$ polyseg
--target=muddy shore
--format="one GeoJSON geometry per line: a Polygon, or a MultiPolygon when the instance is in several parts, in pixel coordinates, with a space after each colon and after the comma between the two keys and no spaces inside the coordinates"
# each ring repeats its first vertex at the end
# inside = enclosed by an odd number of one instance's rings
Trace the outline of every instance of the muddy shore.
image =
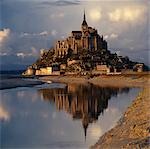
{"type": "Polygon", "coordinates": [[[139,75],[133,74],[135,75],[125,75],[107,76],[101,76],[90,78],[89,78],[86,76],[48,76],[40,77],[39,79],[43,81],[64,82],[62,83],[86,83],[88,82],[97,85],[101,86],[120,87],[142,87],[149,86],[150,84],[149,77],[150,79],[150,74],[137,74],[139,75]]]}
{"type": "Polygon", "coordinates": [[[50,80],[55,82],[72,83],[87,83],[87,82],[95,84],[95,85],[111,87],[138,87],[142,88],[142,90],[137,97],[129,107],[118,122],[116,126],[102,136],[100,138],[96,144],[91,147],[93,149],[115,149],[126,148],[130,149],[137,148],[149,148],[150,146],[150,140],[149,136],[150,132],[150,83],[150,75],[148,74],[144,75],[140,74],[142,75],[131,75],[109,76],[102,76],[91,78],[83,77],[75,76],[77,77],[69,76],[51,76],[41,77],[40,80],[48,81],[50,80]]]}

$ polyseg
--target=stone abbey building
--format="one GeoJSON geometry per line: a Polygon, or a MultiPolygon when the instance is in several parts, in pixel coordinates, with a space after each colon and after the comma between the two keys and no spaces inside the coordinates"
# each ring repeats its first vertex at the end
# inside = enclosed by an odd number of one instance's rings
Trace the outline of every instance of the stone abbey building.
{"type": "Polygon", "coordinates": [[[100,36],[95,28],[89,27],[86,21],[86,18],[85,13],[84,11],[83,23],[82,21],[81,27],[81,31],[72,31],[71,36],[70,36],[66,39],[65,40],[57,41],[54,48],[55,50],[55,56],[58,57],[63,57],[69,53],[69,51],[72,51],[73,54],[77,54],[84,49],[88,49],[89,50],[94,51],[98,50],[103,49],[107,50],[107,43],[103,38],[103,36],[100,36]]]}

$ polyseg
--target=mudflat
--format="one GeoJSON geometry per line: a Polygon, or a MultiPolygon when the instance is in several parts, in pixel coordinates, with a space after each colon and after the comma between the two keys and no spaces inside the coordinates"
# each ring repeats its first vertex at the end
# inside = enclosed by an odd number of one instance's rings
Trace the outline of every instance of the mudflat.
{"type": "Polygon", "coordinates": [[[39,79],[43,81],[52,81],[56,82],[73,83],[88,83],[86,82],[92,83],[96,85],[102,86],[119,87],[140,87],[149,86],[150,84],[150,79],[149,81],[150,75],[149,73],[137,73],[139,74],[134,73],[136,74],[132,74],[114,75],[103,75],[95,77],[81,76],[76,75],[64,76],[48,76],[40,77],[39,79]]]}

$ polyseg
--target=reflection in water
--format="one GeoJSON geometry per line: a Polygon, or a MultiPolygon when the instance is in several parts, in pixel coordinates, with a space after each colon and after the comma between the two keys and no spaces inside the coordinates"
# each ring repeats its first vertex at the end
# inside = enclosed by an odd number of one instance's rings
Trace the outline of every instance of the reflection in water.
{"type": "Polygon", "coordinates": [[[8,121],[10,119],[10,115],[8,111],[5,109],[6,108],[1,105],[0,106],[0,121],[8,121]]]}
{"type": "Polygon", "coordinates": [[[134,88],[130,89],[126,88],[118,89],[120,88],[101,88],[97,86],[90,84],[78,85],[80,84],[68,84],[66,85],[58,83],[53,83],[49,84],[45,84],[37,86],[30,88],[20,88],[4,90],[0,91],[1,96],[0,101],[0,116],[1,138],[1,148],[67,148],[71,149],[82,148],[87,148],[92,145],[95,144],[99,137],[112,128],[120,118],[122,114],[132,101],[138,93],[139,89],[134,88]]]}
{"type": "Polygon", "coordinates": [[[73,119],[81,119],[83,128],[84,130],[85,139],[86,139],[87,129],[89,124],[95,122],[102,113],[103,115],[104,110],[108,107],[108,100],[113,96],[117,96],[118,93],[123,93],[123,92],[127,93],[129,92],[129,88],[104,88],[90,84],[83,85],[79,84],[66,84],[68,85],[64,88],[57,88],[43,89],[39,89],[38,92],[42,95],[44,100],[46,100],[50,102],[54,102],[58,110],[63,110],[70,114],[71,114],[73,119]]]}

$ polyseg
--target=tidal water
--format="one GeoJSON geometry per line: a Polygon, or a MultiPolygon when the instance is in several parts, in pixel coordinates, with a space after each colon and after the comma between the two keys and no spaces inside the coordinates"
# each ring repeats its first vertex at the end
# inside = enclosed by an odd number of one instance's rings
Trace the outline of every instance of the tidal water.
{"type": "Polygon", "coordinates": [[[94,144],[98,141],[99,137],[116,125],[117,122],[139,92],[139,88],[118,88],[100,87],[90,84],[68,84],[53,83],[49,84],[45,84],[32,87],[23,87],[11,89],[0,90],[0,124],[1,128],[0,135],[0,142],[1,148],[46,148],[55,149],[59,148],[72,149],[83,148],[87,148],[94,144]]]}

